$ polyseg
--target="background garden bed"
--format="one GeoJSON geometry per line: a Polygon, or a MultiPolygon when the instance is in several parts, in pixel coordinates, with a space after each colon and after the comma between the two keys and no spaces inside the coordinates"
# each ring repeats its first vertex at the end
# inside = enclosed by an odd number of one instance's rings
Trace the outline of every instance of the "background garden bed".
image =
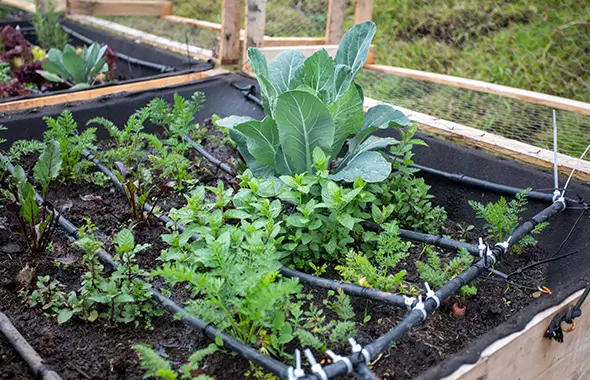
{"type": "MultiPolygon", "coordinates": [[[[61,22],[64,30],[70,37],[68,42],[74,46],[88,46],[95,42],[104,43],[113,49],[118,58],[118,64],[114,75],[116,80],[108,83],[92,86],[87,89],[50,91],[42,94],[32,94],[4,99],[0,99],[0,103],[6,103],[21,100],[88,90],[109,86],[133,83],[139,81],[168,77],[174,75],[200,72],[212,69],[213,65],[212,61],[201,61],[188,56],[174,53],[115,36],[100,30],[83,25],[64,18],[61,22]]],[[[32,24],[26,20],[5,20],[0,23],[0,28],[7,25],[20,29],[27,40],[33,44],[38,43],[32,24]]]]}
{"type": "MultiPolygon", "coordinates": [[[[197,122],[210,117],[215,113],[221,116],[237,114],[261,118],[262,112],[256,104],[246,99],[242,93],[234,88],[231,83],[242,85],[253,83],[248,77],[232,74],[225,74],[185,85],[102,98],[96,101],[37,110],[33,113],[27,112],[6,114],[2,122],[10,129],[4,135],[11,141],[22,138],[39,138],[46,127],[40,116],[56,116],[65,108],[70,109],[81,128],[91,117],[104,116],[118,125],[122,125],[134,110],[144,105],[157,95],[170,100],[175,91],[187,98],[196,91],[204,91],[207,101],[197,116],[197,122]]],[[[452,172],[457,172],[492,181],[521,187],[548,188],[552,186],[551,173],[517,163],[508,159],[493,156],[475,149],[452,144],[433,137],[421,135],[430,147],[417,149],[415,159],[417,163],[452,172]]],[[[509,322],[480,337],[474,349],[469,349],[458,354],[446,371],[451,371],[462,363],[472,360],[478,349],[524,326],[538,312],[561,301],[580,287],[580,281],[586,276],[588,267],[582,254],[590,247],[590,243],[582,232],[573,235],[566,247],[567,252],[577,249],[582,253],[551,265],[547,276],[548,285],[554,292],[553,296],[540,298],[523,311],[513,316],[509,322]]],[[[467,187],[431,176],[423,176],[432,187],[431,192],[435,196],[434,203],[445,206],[451,220],[476,224],[474,212],[466,202],[473,199],[483,202],[496,200],[499,196],[479,189],[467,187]]],[[[540,239],[539,246],[549,253],[555,251],[571,227],[578,212],[568,210],[552,219],[549,227],[540,239]]],[[[568,191],[572,197],[577,193],[586,199],[590,199],[590,189],[587,185],[572,183],[568,191]]],[[[544,208],[546,204],[531,202],[524,216],[525,220],[544,208]]],[[[590,226],[588,218],[584,218],[576,231],[587,231],[590,226]]],[[[391,361],[386,358],[376,366],[378,374],[381,366],[389,367],[391,361]]],[[[482,310],[472,308],[469,315],[477,316],[482,310]]],[[[427,326],[417,328],[417,334],[424,332],[427,326]]],[[[389,355],[396,355],[395,349],[389,355]]],[[[491,294],[483,294],[485,298],[491,294]]],[[[233,378],[222,376],[218,378],[233,378]]]]}

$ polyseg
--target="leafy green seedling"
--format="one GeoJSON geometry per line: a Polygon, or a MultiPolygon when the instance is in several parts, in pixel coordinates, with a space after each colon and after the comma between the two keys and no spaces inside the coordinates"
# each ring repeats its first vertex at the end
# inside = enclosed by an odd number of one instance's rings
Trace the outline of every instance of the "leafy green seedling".
{"type": "Polygon", "coordinates": [[[6,207],[17,217],[21,228],[23,237],[31,251],[37,254],[43,253],[51,242],[58,222],[56,209],[46,200],[51,182],[59,176],[62,165],[62,158],[58,141],[51,141],[45,148],[34,167],[33,172],[35,178],[41,187],[44,201],[42,205],[38,205],[34,187],[28,180],[24,169],[20,166],[15,166],[11,190],[16,201],[6,207]]]}

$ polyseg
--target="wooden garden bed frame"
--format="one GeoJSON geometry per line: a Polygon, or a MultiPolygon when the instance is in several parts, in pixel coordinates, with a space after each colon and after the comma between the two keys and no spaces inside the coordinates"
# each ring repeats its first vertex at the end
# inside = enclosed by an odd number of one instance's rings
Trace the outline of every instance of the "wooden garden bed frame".
{"type": "MultiPolygon", "coordinates": [[[[84,24],[106,30],[135,41],[179,53],[186,53],[186,45],[93,17],[93,15],[156,15],[167,21],[215,31],[222,35],[216,60],[223,64],[234,64],[240,61],[248,47],[259,47],[269,59],[282,51],[295,48],[309,54],[324,47],[332,54],[342,35],[344,15],[344,0],[330,0],[325,37],[269,37],[264,34],[266,3],[261,0],[246,0],[248,10],[257,8],[257,12],[247,12],[244,30],[240,29],[243,8],[241,0],[223,0],[222,24],[174,16],[169,2],[157,0],[150,1],[90,0],[68,0],[70,10],[85,14],[69,14],[69,18],[84,24]]],[[[541,380],[590,378],[590,361],[586,360],[590,353],[590,302],[584,303],[582,316],[577,321],[577,328],[567,335],[563,344],[543,338],[543,334],[553,317],[581,296],[581,289],[561,304],[536,315],[523,330],[512,334],[488,346],[475,364],[462,366],[445,380],[457,379],[470,380],[512,378],[541,380]]],[[[446,120],[394,106],[404,112],[424,132],[506,156],[534,165],[549,168],[553,166],[553,152],[446,120]]],[[[590,116],[590,104],[569,99],[462,78],[375,64],[374,48],[365,70],[432,82],[512,98],[590,116]]],[[[87,101],[109,94],[143,90],[184,83],[226,72],[223,68],[207,71],[66,94],[52,95],[0,104],[0,112],[37,108],[68,102],[87,101]]],[[[590,182],[590,162],[560,154],[558,158],[560,172],[567,175],[576,167],[575,178],[590,182]]],[[[371,20],[373,0],[357,0],[355,22],[371,20]]],[[[0,3],[33,12],[34,6],[17,0],[0,0],[0,3]]],[[[189,46],[190,54],[200,58],[211,58],[214,54],[209,50],[189,46]]],[[[365,102],[366,109],[381,102],[366,97],[365,102]]]]}

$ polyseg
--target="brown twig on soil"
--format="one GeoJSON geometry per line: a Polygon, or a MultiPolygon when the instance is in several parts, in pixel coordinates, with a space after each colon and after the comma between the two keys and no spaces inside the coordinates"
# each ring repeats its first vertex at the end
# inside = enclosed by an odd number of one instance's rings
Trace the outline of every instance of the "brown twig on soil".
{"type": "Polygon", "coordinates": [[[32,371],[34,372],[37,378],[45,380],[61,380],[61,377],[55,372],[49,369],[43,362],[43,360],[14,326],[9,319],[4,313],[0,312],[0,330],[15,349],[27,363],[32,371]]]}

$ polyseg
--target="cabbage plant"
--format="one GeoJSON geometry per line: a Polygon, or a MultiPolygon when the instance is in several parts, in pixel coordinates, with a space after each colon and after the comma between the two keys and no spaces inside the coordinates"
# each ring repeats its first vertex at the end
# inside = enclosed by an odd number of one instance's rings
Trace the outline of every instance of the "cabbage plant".
{"type": "Polygon", "coordinates": [[[354,76],[364,66],[376,28],[373,22],[365,22],[352,27],[342,39],[335,58],[331,58],[325,49],[316,52],[307,59],[300,51],[284,51],[268,64],[259,49],[252,48],[248,50],[249,64],[256,75],[260,88],[263,107],[267,116],[261,121],[246,117],[232,116],[218,120],[217,125],[227,128],[240,153],[253,173],[260,176],[272,176],[291,175],[305,172],[313,174],[313,151],[320,148],[329,160],[330,176],[333,180],[351,182],[360,176],[365,182],[380,182],[388,177],[392,169],[391,162],[383,155],[382,150],[389,145],[399,143],[395,138],[382,138],[371,135],[376,130],[409,125],[409,121],[404,114],[387,105],[378,105],[363,113],[363,91],[354,81],[354,76]]]}

